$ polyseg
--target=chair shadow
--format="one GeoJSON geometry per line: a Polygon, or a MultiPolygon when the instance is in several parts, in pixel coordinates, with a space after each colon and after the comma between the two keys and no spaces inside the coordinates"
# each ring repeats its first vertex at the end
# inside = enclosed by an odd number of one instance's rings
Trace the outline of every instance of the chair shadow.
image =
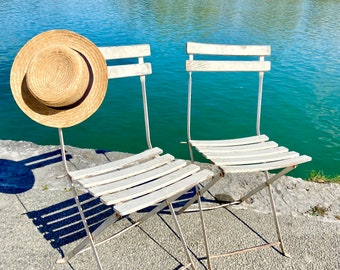
{"type": "MultiPolygon", "coordinates": [[[[39,155],[18,161],[15,161],[7,159],[0,159],[0,193],[15,194],[21,193],[25,192],[29,190],[33,187],[35,180],[32,170],[38,168],[42,167],[59,162],[61,162],[61,154],[60,150],[57,150],[39,155]]],[[[67,159],[71,158],[68,154],[67,159]]]]}
{"type": "MultiPolygon", "coordinates": [[[[74,198],[69,199],[61,202],[41,209],[27,212],[26,214],[46,240],[50,243],[53,248],[57,249],[63,257],[63,252],[62,247],[66,245],[86,237],[86,233],[76,204],[74,198]]],[[[113,208],[105,205],[98,199],[87,193],[79,196],[79,199],[91,231],[93,231],[110,216],[114,213],[113,208]]],[[[193,190],[182,196],[180,202],[175,202],[173,207],[179,207],[184,204],[187,199],[191,198],[190,194],[193,190]]],[[[152,210],[156,206],[152,206],[139,211],[139,213],[146,213],[152,210]]],[[[158,213],[171,214],[167,207],[158,213]]],[[[133,221],[128,216],[128,220],[133,221]]]]}
{"type": "MultiPolygon", "coordinates": [[[[56,249],[64,256],[63,252],[61,249],[63,246],[85,237],[86,233],[76,204],[73,198],[39,210],[30,211],[26,213],[33,223],[48,242],[50,243],[52,247],[56,249]]],[[[95,230],[104,220],[113,214],[113,210],[100,202],[100,200],[86,193],[79,196],[79,199],[84,211],[89,226],[91,231],[95,230]]]]}
{"type": "MultiPolygon", "coordinates": [[[[241,217],[234,212],[233,213],[232,209],[225,208],[226,211],[236,219],[244,226],[250,230],[253,233],[260,239],[263,241],[263,244],[270,244],[270,241],[266,239],[267,238],[255,229],[249,224],[241,217]]],[[[270,248],[277,252],[283,256],[284,256],[283,252],[278,249],[277,247],[273,246],[270,247],[270,248]]],[[[273,225],[274,227],[274,224],[273,225]]]]}

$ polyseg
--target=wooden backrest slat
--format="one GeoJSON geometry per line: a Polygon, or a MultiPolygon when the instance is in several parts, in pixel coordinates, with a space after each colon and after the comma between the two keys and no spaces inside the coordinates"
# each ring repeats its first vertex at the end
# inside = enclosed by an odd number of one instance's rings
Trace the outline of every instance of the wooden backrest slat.
{"type": "Polygon", "coordinates": [[[190,60],[186,60],[186,70],[190,72],[195,71],[205,71],[228,72],[235,72],[239,71],[243,72],[258,71],[256,72],[265,71],[269,71],[271,67],[270,61],[210,61],[190,60]]]}
{"type": "Polygon", "coordinates": [[[150,44],[142,44],[140,45],[135,45],[119,46],[103,47],[99,47],[99,49],[103,55],[105,59],[110,60],[118,59],[131,58],[150,56],[151,54],[150,44]]]}
{"type": "Polygon", "coordinates": [[[187,54],[193,54],[216,55],[228,55],[232,56],[236,55],[243,56],[269,56],[271,53],[271,47],[267,45],[235,45],[213,44],[208,44],[192,42],[187,42],[187,54]]]}
{"type": "Polygon", "coordinates": [[[141,64],[130,64],[124,65],[108,66],[108,77],[111,79],[127,77],[138,76],[142,76],[151,74],[152,72],[151,64],[149,63],[143,63],[141,64]]]}

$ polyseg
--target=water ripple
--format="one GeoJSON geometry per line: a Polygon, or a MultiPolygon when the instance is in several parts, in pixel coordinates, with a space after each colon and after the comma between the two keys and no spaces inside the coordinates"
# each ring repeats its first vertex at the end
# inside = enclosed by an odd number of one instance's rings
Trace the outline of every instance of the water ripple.
{"type": "MultiPolygon", "coordinates": [[[[151,44],[152,56],[147,59],[153,63],[153,73],[148,82],[149,87],[151,132],[160,146],[178,155],[187,158],[187,150],[177,142],[185,140],[185,126],[187,75],[184,68],[186,57],[184,44],[188,41],[240,44],[268,44],[272,46],[272,71],[265,76],[263,119],[263,130],[298,151],[311,155],[314,160],[296,171],[302,178],[307,170],[321,169],[327,174],[340,173],[340,91],[339,86],[340,52],[340,1],[302,0],[276,1],[238,0],[198,0],[176,1],[126,0],[25,1],[0,1],[0,64],[0,115],[11,116],[1,118],[1,139],[29,140],[44,144],[56,143],[54,131],[33,123],[16,107],[9,88],[9,77],[11,65],[18,50],[31,38],[40,32],[52,29],[67,29],[75,31],[89,38],[99,46],[147,43],[151,44]]],[[[210,77],[202,78],[203,87],[195,90],[195,98],[202,106],[195,113],[196,120],[207,120],[208,127],[197,122],[195,129],[198,135],[220,137],[225,133],[230,137],[253,132],[254,99],[256,90],[247,90],[248,85],[241,85],[242,81],[251,83],[253,79],[234,74],[232,77],[214,79],[210,77]],[[220,89],[214,92],[213,87],[220,89]]],[[[131,151],[141,147],[141,142],[135,136],[142,126],[137,123],[140,106],[137,95],[125,107],[121,101],[127,99],[136,93],[125,80],[110,84],[109,93],[102,107],[90,120],[70,130],[69,145],[111,149],[131,151]],[[103,124],[103,119],[108,119],[123,131],[125,123],[123,115],[132,115],[128,120],[132,135],[124,135],[124,142],[119,142],[120,134],[110,135],[109,126],[103,124]],[[104,130],[98,140],[95,130],[104,130]],[[115,108],[121,112],[114,112],[115,108]]]]}

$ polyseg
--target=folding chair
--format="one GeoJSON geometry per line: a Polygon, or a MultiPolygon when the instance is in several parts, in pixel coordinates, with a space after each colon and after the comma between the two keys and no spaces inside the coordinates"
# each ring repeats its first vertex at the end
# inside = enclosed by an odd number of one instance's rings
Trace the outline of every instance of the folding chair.
{"type": "Polygon", "coordinates": [[[151,63],[144,63],[144,57],[150,55],[150,45],[131,45],[127,46],[105,47],[99,48],[106,60],[115,60],[116,65],[107,66],[109,79],[122,78],[134,76],[139,76],[141,85],[147,145],[148,149],[143,152],[125,158],[89,168],[73,171],[69,170],[65,154],[65,147],[62,129],[59,127],[59,134],[64,166],[72,186],[73,194],[81,216],[87,234],[86,238],[63,258],[58,260],[59,263],[66,262],[78,253],[85,250],[90,246],[94,254],[99,269],[103,269],[96,250],[96,246],[110,239],[119,235],[129,229],[139,225],[146,220],[168,206],[173,217],[188,260],[186,267],[194,266],[177,220],[172,204],[176,199],[203,181],[212,177],[212,173],[208,170],[202,170],[197,166],[175,158],[169,154],[161,155],[163,151],[157,147],[152,147],[150,136],[145,76],[152,73],[151,63]],[[100,199],[105,204],[113,207],[114,214],[108,218],[95,230],[91,231],[78,197],[80,191],[85,191],[100,199]],[[98,236],[111,225],[126,216],[154,205],[157,205],[127,228],[100,242],[96,241],[98,236]]]}
{"type": "MultiPolygon", "coordinates": [[[[278,242],[246,249],[246,251],[265,246],[270,247],[275,245],[279,245],[284,255],[287,255],[282,240],[271,188],[272,183],[301,164],[312,160],[309,156],[299,154],[284,147],[280,146],[274,141],[269,141],[268,136],[261,134],[260,129],[263,78],[264,72],[269,71],[271,66],[269,61],[265,61],[264,57],[270,55],[271,50],[270,46],[257,46],[253,45],[249,46],[225,45],[207,44],[188,42],[186,48],[190,58],[186,62],[186,69],[189,73],[188,92],[187,133],[191,160],[194,161],[193,147],[200,152],[204,157],[208,159],[220,169],[222,175],[237,173],[263,172],[265,177],[264,183],[255,188],[238,200],[230,203],[233,204],[238,204],[243,202],[259,191],[267,187],[273,216],[278,238],[278,242]],[[258,72],[258,88],[257,109],[256,132],[255,136],[234,139],[218,140],[194,140],[191,136],[191,121],[193,72],[258,72]],[[276,174],[269,174],[268,171],[276,169],[282,169],[276,174]]],[[[192,198],[179,212],[183,212],[201,195],[214,185],[221,178],[215,178],[202,188],[197,196],[192,198]]],[[[209,253],[208,243],[206,241],[206,248],[209,267],[211,268],[211,261],[212,256],[209,253]]],[[[206,233],[203,225],[204,234],[206,239],[206,233]]],[[[219,89],[219,91],[225,91],[228,89],[219,89]]],[[[231,252],[226,255],[234,254],[236,252],[231,252]]],[[[248,89],[242,89],[243,92],[248,89]]],[[[224,204],[221,207],[228,205],[224,204]]]]}

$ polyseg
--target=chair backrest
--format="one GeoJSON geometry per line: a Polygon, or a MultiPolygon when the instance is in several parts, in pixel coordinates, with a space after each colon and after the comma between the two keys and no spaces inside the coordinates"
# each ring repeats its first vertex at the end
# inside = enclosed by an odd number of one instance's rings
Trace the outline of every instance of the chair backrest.
{"type": "MultiPolygon", "coordinates": [[[[140,45],[114,46],[106,47],[99,47],[99,49],[107,61],[108,67],[108,78],[111,79],[128,77],[139,76],[140,78],[142,92],[144,115],[146,138],[147,146],[151,149],[152,147],[150,135],[147,98],[145,76],[152,73],[151,63],[144,63],[144,57],[151,55],[150,45],[146,44],[142,44],[140,45]],[[119,60],[121,59],[136,59],[135,63],[130,63],[133,61],[113,61],[119,63],[110,65],[110,60],[119,60]]],[[[63,162],[67,172],[69,171],[66,161],[65,148],[63,133],[61,128],[58,128],[59,137],[62,153],[63,162]]]]}
{"type": "Polygon", "coordinates": [[[99,47],[99,49],[103,55],[106,60],[133,59],[133,58],[137,59],[136,63],[131,64],[130,62],[123,64],[123,62],[111,66],[108,60],[108,75],[109,79],[112,79],[128,77],[139,76],[140,78],[142,93],[143,101],[144,117],[146,137],[147,144],[149,148],[152,148],[150,133],[148,111],[147,98],[145,76],[152,73],[151,63],[144,63],[144,57],[151,55],[150,45],[146,44],[140,45],[115,46],[105,47],[99,47]]]}
{"type": "Polygon", "coordinates": [[[192,85],[192,72],[258,72],[259,76],[258,85],[258,97],[257,112],[256,131],[257,135],[260,135],[260,123],[261,115],[262,93],[264,71],[270,71],[271,65],[269,61],[265,61],[264,57],[270,55],[272,47],[263,45],[234,45],[212,44],[197,43],[188,41],[186,50],[189,55],[189,60],[186,61],[186,69],[189,73],[188,96],[187,131],[188,139],[191,140],[191,107],[192,85]],[[204,55],[204,60],[197,60],[193,58],[198,55],[204,55]],[[216,56],[225,56],[217,60],[216,56]],[[224,57],[229,57],[230,55],[231,59],[227,59],[224,57]]]}

